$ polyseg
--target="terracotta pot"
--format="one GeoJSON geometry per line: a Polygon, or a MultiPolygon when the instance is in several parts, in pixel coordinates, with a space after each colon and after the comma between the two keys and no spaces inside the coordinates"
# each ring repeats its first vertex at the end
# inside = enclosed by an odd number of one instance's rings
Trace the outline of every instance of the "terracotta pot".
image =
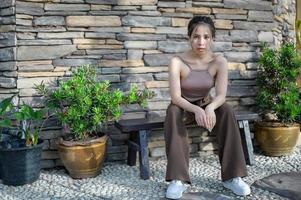
{"type": "Polygon", "coordinates": [[[289,126],[284,126],[283,124],[274,122],[259,122],[254,126],[256,126],[255,137],[265,155],[272,156],[279,156],[288,155],[292,153],[295,146],[298,140],[298,138],[300,131],[300,125],[296,123],[293,124],[289,126]]]}
{"type": "Polygon", "coordinates": [[[105,136],[92,140],[85,142],[79,142],[65,141],[61,139],[59,142],[58,148],[60,157],[64,165],[72,178],[89,178],[97,176],[101,172],[101,168],[105,158],[106,150],[106,145],[108,137],[105,134],[105,136]]]}

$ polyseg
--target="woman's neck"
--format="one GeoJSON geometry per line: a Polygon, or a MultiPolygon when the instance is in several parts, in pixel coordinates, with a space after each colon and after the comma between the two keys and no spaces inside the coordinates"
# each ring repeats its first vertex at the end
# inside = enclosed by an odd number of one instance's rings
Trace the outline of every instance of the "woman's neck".
{"type": "Polygon", "coordinates": [[[210,51],[202,53],[203,54],[196,53],[192,50],[190,50],[189,53],[192,59],[194,59],[198,60],[202,62],[211,61],[213,56],[213,53],[210,51]]]}

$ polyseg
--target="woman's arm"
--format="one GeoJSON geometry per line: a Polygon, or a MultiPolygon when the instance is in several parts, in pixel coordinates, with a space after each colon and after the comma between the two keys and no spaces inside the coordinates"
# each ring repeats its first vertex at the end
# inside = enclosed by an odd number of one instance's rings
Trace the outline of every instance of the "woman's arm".
{"type": "Polygon", "coordinates": [[[216,94],[211,103],[206,106],[205,111],[206,115],[205,126],[211,131],[215,125],[216,121],[216,118],[214,110],[220,106],[225,102],[226,98],[227,89],[228,81],[228,71],[227,60],[223,57],[219,56],[217,62],[217,68],[215,84],[216,94]]]}
{"type": "Polygon", "coordinates": [[[214,110],[222,105],[226,101],[226,97],[228,81],[228,65],[227,61],[224,57],[220,56],[219,55],[217,62],[217,69],[215,83],[216,96],[213,99],[211,103],[206,106],[209,107],[214,110]]]}
{"type": "Polygon", "coordinates": [[[198,125],[201,126],[205,126],[205,120],[206,118],[204,109],[198,106],[191,103],[185,99],[181,96],[181,87],[180,83],[181,75],[181,64],[182,64],[179,58],[175,57],[174,56],[171,60],[169,67],[169,83],[171,98],[172,103],[177,105],[187,111],[189,111],[195,114],[195,119],[198,125]]]}

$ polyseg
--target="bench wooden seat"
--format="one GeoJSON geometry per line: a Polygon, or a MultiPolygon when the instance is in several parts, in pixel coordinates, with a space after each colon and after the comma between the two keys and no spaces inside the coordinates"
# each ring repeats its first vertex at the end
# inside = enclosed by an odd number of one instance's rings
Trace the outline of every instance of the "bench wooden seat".
{"type": "MultiPolygon", "coordinates": [[[[130,166],[136,166],[136,160],[137,150],[139,153],[140,175],[143,180],[149,179],[150,173],[149,166],[149,162],[148,155],[149,157],[148,146],[148,135],[152,129],[163,128],[164,124],[164,117],[158,117],[154,118],[138,119],[133,119],[121,120],[115,123],[116,127],[119,128],[122,133],[130,133],[130,138],[128,142],[128,155],[127,164],[130,166]]],[[[249,120],[255,120],[258,118],[258,114],[245,111],[235,112],[235,114],[239,127],[241,135],[243,148],[247,164],[250,165],[254,164],[253,149],[252,143],[249,126],[249,120]]]]}

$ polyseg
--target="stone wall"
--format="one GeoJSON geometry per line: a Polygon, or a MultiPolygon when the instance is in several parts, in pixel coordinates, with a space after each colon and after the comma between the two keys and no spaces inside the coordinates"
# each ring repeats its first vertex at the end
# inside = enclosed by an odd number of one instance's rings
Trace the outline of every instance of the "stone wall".
{"type": "MultiPolygon", "coordinates": [[[[237,110],[253,110],[255,105],[256,85],[255,81],[260,42],[267,42],[272,46],[277,46],[282,39],[295,39],[294,29],[295,5],[294,0],[281,1],[251,0],[179,0],[175,1],[151,0],[1,0],[0,9],[0,89],[1,99],[9,95],[16,94],[15,103],[27,102],[37,107],[43,107],[42,98],[33,90],[34,83],[54,81],[56,83],[71,76],[71,68],[83,64],[92,64],[98,66],[98,76],[100,80],[110,80],[114,86],[126,90],[133,84],[137,84],[141,88],[145,87],[155,92],[157,96],[149,102],[150,114],[163,116],[170,99],[168,88],[168,79],[167,66],[170,59],[174,54],[185,51],[188,47],[186,26],[190,18],[196,15],[208,15],[213,18],[217,29],[214,51],[224,54],[229,62],[229,83],[227,97],[228,102],[237,110]]],[[[43,167],[52,167],[61,165],[56,149],[55,138],[63,134],[57,120],[51,120],[47,125],[41,136],[45,141],[43,156],[43,167]]],[[[126,140],[129,135],[119,133],[113,126],[110,131],[111,138],[108,153],[107,161],[124,160],[127,152],[126,140]]],[[[191,152],[195,153],[199,151],[211,151],[216,149],[215,138],[209,135],[196,127],[190,127],[190,134],[191,152]]],[[[153,159],[164,155],[164,143],[162,130],[154,130],[150,139],[150,155],[153,159]]],[[[123,118],[138,118],[145,117],[145,113],[134,106],[128,109],[123,118]]]]}

